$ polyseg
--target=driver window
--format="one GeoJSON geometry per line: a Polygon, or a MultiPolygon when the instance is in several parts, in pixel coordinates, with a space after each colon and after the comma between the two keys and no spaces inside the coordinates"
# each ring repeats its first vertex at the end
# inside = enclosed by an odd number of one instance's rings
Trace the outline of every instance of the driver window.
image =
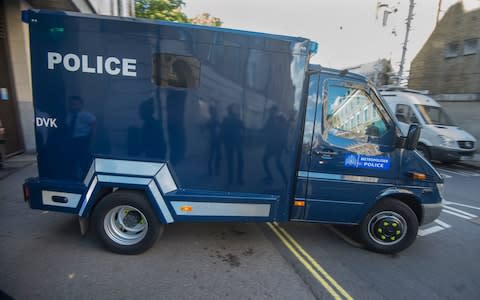
{"type": "Polygon", "coordinates": [[[384,135],[387,131],[387,123],[383,120],[382,116],[374,102],[365,90],[359,88],[331,85],[328,89],[328,100],[326,114],[325,129],[328,134],[328,138],[331,143],[340,146],[345,143],[378,143],[380,137],[384,135]]]}
{"type": "Polygon", "coordinates": [[[397,118],[398,121],[401,122],[409,124],[414,123],[419,123],[412,109],[409,105],[401,104],[397,104],[396,107],[395,114],[397,118]]]}

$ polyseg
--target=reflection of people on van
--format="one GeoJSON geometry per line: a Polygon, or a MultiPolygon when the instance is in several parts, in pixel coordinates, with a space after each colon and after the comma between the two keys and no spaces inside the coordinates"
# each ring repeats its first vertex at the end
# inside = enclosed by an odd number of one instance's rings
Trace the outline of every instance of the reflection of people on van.
{"type": "Polygon", "coordinates": [[[71,154],[70,162],[73,167],[75,174],[71,174],[76,178],[83,176],[89,166],[91,160],[90,149],[95,131],[96,117],[89,112],[83,110],[84,106],[84,102],[82,98],[78,96],[74,96],[70,98],[69,107],[69,111],[67,115],[66,122],[68,133],[69,142],[71,154]]]}
{"type": "MultiPolygon", "coordinates": [[[[141,141],[146,157],[165,159],[166,148],[163,133],[161,120],[156,119],[154,116],[154,99],[150,98],[142,102],[139,109],[139,113],[143,123],[141,131],[141,141]]],[[[161,112],[157,115],[161,116],[161,112]]]]}
{"type": "Polygon", "coordinates": [[[209,150],[208,167],[208,176],[219,175],[220,171],[221,153],[221,128],[220,123],[218,119],[218,114],[216,109],[213,105],[210,109],[210,120],[206,124],[206,128],[209,134],[208,139],[209,150]]]}
{"type": "Polygon", "coordinates": [[[169,89],[167,93],[167,100],[166,107],[167,111],[166,115],[167,119],[168,139],[170,158],[171,163],[175,164],[183,160],[185,156],[186,150],[185,125],[185,107],[187,96],[187,91],[184,89],[169,89]]]}
{"type": "Polygon", "coordinates": [[[228,108],[228,113],[222,123],[222,135],[226,153],[227,165],[228,184],[232,184],[234,179],[234,170],[236,166],[236,184],[243,184],[243,145],[244,127],[243,123],[240,119],[240,113],[238,104],[231,104],[228,108]]]}
{"type": "Polygon", "coordinates": [[[173,62],[172,67],[172,71],[174,75],[174,80],[173,78],[169,80],[169,85],[171,86],[184,88],[188,87],[192,85],[192,72],[190,69],[189,65],[184,61],[180,59],[177,59],[173,62]]]}
{"type": "Polygon", "coordinates": [[[286,150],[288,136],[276,134],[278,132],[288,132],[288,122],[284,115],[279,113],[277,107],[273,106],[270,110],[268,119],[263,129],[267,138],[265,150],[262,160],[263,166],[266,176],[263,181],[267,183],[272,183],[273,179],[269,166],[269,162],[272,157],[274,159],[275,165],[281,176],[284,183],[287,183],[287,176],[281,160],[284,150],[286,150]]]}

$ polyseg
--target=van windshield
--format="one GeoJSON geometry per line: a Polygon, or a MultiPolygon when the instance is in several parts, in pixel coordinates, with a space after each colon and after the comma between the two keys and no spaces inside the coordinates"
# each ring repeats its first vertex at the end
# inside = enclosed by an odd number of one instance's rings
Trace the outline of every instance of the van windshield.
{"type": "Polygon", "coordinates": [[[446,113],[441,107],[424,105],[419,105],[417,104],[416,106],[418,110],[427,124],[436,125],[455,126],[455,125],[448,115],[446,113]]]}

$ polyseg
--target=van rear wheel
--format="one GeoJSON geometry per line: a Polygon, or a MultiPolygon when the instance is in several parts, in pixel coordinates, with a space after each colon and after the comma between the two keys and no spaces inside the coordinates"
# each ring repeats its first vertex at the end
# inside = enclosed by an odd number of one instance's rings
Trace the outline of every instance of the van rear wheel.
{"type": "Polygon", "coordinates": [[[358,228],[360,238],[367,248],[373,251],[386,254],[390,254],[399,252],[407,248],[415,241],[418,230],[418,220],[416,215],[409,206],[393,198],[385,198],[374,207],[364,218],[358,228]]]}
{"type": "Polygon", "coordinates": [[[160,223],[149,203],[144,193],[140,191],[135,191],[119,190],[106,196],[98,203],[93,212],[92,218],[98,237],[106,248],[113,252],[121,254],[139,254],[151,248],[163,231],[164,225],[160,223]]]}

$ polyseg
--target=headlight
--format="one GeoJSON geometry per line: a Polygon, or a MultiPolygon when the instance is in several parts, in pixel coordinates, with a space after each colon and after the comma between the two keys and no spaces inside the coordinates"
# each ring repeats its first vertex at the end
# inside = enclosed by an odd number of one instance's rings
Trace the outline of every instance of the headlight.
{"type": "Polygon", "coordinates": [[[437,183],[436,186],[442,200],[443,201],[445,199],[444,194],[444,184],[442,183],[437,183]]]}
{"type": "Polygon", "coordinates": [[[457,145],[456,141],[449,138],[445,136],[441,135],[439,135],[440,139],[442,140],[441,145],[444,147],[452,148],[456,148],[457,146],[457,145]]]}

